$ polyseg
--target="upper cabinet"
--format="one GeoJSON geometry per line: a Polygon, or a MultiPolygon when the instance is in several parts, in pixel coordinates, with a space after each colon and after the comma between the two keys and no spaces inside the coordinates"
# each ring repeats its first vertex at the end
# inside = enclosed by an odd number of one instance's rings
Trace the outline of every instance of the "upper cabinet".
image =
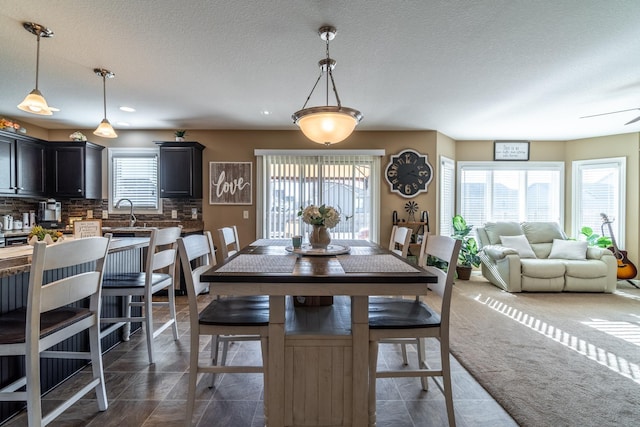
{"type": "Polygon", "coordinates": [[[46,197],[46,143],[36,139],[6,132],[0,132],[0,194],[7,195],[15,195],[35,197],[46,197]]]}
{"type": "Polygon", "coordinates": [[[204,146],[196,142],[155,142],[159,145],[160,151],[159,171],[160,185],[160,198],[189,198],[202,199],[202,153],[204,146]]]}
{"type": "Polygon", "coordinates": [[[89,142],[66,142],[49,142],[49,159],[48,163],[49,177],[49,193],[52,197],[61,198],[75,198],[102,199],[102,151],[105,147],[89,142]]]}

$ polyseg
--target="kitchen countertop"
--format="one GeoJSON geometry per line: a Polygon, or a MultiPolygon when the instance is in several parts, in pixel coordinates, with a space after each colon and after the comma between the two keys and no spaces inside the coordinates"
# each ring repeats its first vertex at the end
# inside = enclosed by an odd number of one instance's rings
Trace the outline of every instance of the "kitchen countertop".
{"type": "MultiPolygon", "coordinates": [[[[30,270],[32,255],[33,251],[33,247],[29,245],[18,245],[5,248],[0,248],[0,278],[9,276],[28,271],[30,270]]],[[[149,237],[127,237],[119,238],[112,238],[109,249],[109,253],[113,253],[121,251],[144,247],[148,246],[149,242],[149,237]]],[[[69,236],[64,240],[70,240],[74,238],[69,236]]]]}

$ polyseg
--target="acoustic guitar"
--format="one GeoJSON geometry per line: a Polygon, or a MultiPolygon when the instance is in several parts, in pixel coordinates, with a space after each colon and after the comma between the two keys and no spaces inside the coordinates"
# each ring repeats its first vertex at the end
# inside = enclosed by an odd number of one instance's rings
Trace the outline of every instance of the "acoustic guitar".
{"type": "MultiPolygon", "coordinates": [[[[603,221],[602,228],[606,224],[609,230],[609,234],[612,242],[612,247],[607,248],[613,252],[618,261],[617,278],[620,280],[626,280],[628,281],[636,276],[638,272],[636,267],[627,257],[627,252],[619,249],[616,242],[611,224],[613,221],[608,220],[607,214],[601,213],[602,221],[603,221]]],[[[602,234],[604,235],[604,230],[602,230],[602,234]]]]}

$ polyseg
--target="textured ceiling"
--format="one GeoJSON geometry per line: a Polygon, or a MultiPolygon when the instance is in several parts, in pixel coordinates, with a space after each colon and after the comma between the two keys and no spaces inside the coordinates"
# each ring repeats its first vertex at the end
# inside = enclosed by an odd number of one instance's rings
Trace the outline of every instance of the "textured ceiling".
{"type": "MultiPolygon", "coordinates": [[[[640,114],[638,110],[585,119],[579,117],[612,111],[640,108],[640,9],[637,0],[481,0],[475,1],[389,0],[232,0],[121,0],[99,1],[73,0],[3,0],[0,10],[0,115],[51,129],[95,128],[102,118],[102,80],[92,72],[97,66],[112,70],[117,76],[107,82],[107,116],[117,129],[125,129],[117,122],[128,122],[131,129],[295,129],[289,116],[302,106],[319,72],[316,62],[324,56],[324,45],[316,30],[325,23],[337,26],[338,34],[330,46],[332,57],[338,61],[334,76],[343,105],[361,110],[364,116],[358,130],[436,130],[458,140],[497,139],[562,140],[640,131],[640,123],[623,125],[640,114]],[[33,116],[15,107],[34,86],[36,38],[21,27],[24,21],[38,22],[54,30],[55,37],[41,40],[39,87],[49,104],[62,110],[50,117],[33,116]],[[134,107],[136,113],[124,113],[117,108],[124,105],[134,107]]],[[[309,105],[324,104],[324,87],[317,90],[309,105]]]]}

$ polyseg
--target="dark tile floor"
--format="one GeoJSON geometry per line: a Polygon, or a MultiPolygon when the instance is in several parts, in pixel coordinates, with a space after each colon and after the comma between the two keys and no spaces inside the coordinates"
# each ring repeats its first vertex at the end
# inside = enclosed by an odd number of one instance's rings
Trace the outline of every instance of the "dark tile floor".
{"type": "MultiPolygon", "coordinates": [[[[188,372],[189,332],[186,297],[178,297],[180,339],[175,342],[169,329],[156,339],[157,361],[152,365],[148,364],[144,333],[140,331],[133,335],[130,341],[117,346],[104,355],[105,374],[109,404],[108,411],[99,413],[93,392],[56,419],[50,426],[148,427],[157,426],[167,427],[184,425],[188,372]]],[[[226,374],[218,376],[215,387],[209,389],[208,378],[202,378],[198,386],[196,407],[193,422],[199,426],[255,427],[264,425],[263,406],[263,382],[260,374],[226,374]]],[[[378,427],[448,426],[443,394],[432,382],[428,393],[421,390],[419,379],[412,378],[378,379],[378,427]]],[[[461,427],[509,427],[517,425],[509,416],[465,370],[452,356],[453,391],[457,425],[461,427]]],[[[237,342],[230,347],[229,362],[240,360],[260,364],[260,350],[258,342],[237,342]]],[[[83,370],[46,395],[43,402],[45,410],[65,396],[80,376],[88,374],[83,370]]],[[[381,345],[380,365],[401,365],[399,346],[391,344],[381,345]]],[[[24,411],[4,425],[8,426],[26,426],[26,416],[24,411]]],[[[428,354],[431,360],[438,360],[438,341],[428,341],[428,354]]],[[[209,342],[203,339],[200,345],[207,357],[209,342]]],[[[409,348],[409,359],[415,363],[416,358],[415,349],[409,348]]],[[[203,307],[210,297],[202,295],[203,307]]]]}

